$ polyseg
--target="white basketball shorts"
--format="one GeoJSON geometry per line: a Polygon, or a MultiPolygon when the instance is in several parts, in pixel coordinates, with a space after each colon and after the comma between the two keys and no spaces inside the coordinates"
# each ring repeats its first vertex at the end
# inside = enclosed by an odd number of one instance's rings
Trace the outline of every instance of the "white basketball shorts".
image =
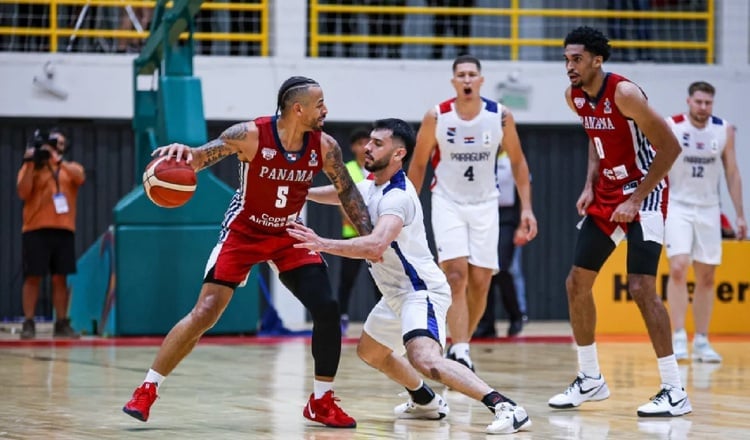
{"type": "Polygon", "coordinates": [[[406,351],[403,338],[410,335],[430,337],[439,343],[444,350],[446,342],[446,321],[447,311],[451,303],[450,286],[446,283],[437,291],[418,291],[389,298],[382,297],[369,314],[364,324],[363,330],[381,344],[391,349],[398,355],[403,355],[406,351]]]}
{"type": "Polygon", "coordinates": [[[497,201],[493,200],[477,204],[462,205],[449,200],[438,194],[432,193],[432,225],[439,262],[461,257],[468,257],[469,264],[480,267],[489,268],[496,272],[499,270],[499,261],[497,248],[499,236],[499,217],[497,201]]]}
{"type": "Polygon", "coordinates": [[[670,258],[677,255],[689,255],[693,261],[713,265],[720,265],[722,256],[722,244],[720,220],[720,205],[710,206],[700,206],[669,200],[665,230],[666,255],[670,258]]]}

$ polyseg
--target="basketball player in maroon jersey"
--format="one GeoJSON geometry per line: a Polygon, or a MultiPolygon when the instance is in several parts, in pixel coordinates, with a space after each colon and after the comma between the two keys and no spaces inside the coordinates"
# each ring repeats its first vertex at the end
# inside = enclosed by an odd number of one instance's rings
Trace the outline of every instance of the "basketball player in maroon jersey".
{"type": "Polygon", "coordinates": [[[267,261],[275,267],[283,284],[297,297],[310,313],[313,321],[312,346],[315,374],[314,389],[302,414],[309,419],[332,427],[353,428],[357,423],[339,407],[333,395],[333,380],[338,368],[341,351],[340,311],[331,289],[326,267],[319,253],[293,247],[297,241],[286,233],[289,222],[296,222],[315,174],[323,170],[335,186],[343,207],[359,234],[366,235],[373,230],[366,207],[342,160],[341,150],[334,138],[321,131],[327,111],[320,85],[314,80],[303,77],[292,77],[285,81],[278,92],[277,115],[239,123],[225,130],[219,138],[197,148],[173,144],[156,149],[153,154],[187,160],[198,172],[235,153],[240,161],[240,186],[230,203],[223,222],[218,243],[211,253],[206,268],[204,282],[195,307],[167,335],[143,383],[122,410],[141,421],[146,421],[162,381],[194,347],[203,333],[215,324],[228,304],[235,289],[246,281],[253,265],[267,261]]]}
{"type": "Polygon", "coordinates": [[[587,179],[576,206],[581,216],[585,216],[580,225],[574,257],[574,263],[566,281],[570,318],[578,353],[579,373],[566,391],[551,398],[548,403],[552,408],[573,408],[586,401],[604,400],[609,397],[609,390],[599,368],[595,339],[596,311],[591,289],[599,270],[620,241],[627,237],[627,258],[628,290],[641,312],[658,359],[661,389],[649,402],[639,407],[637,412],[640,417],[658,416],[665,417],[679,416],[691,412],[691,405],[682,386],[678,366],[673,351],[669,318],[665,306],[656,292],[656,273],[662,245],[667,199],[666,175],[680,152],[679,143],[663,118],[651,108],[644,93],[638,86],[622,76],[604,71],[602,65],[610,56],[609,40],[598,30],[588,27],[579,27],[570,32],[564,42],[565,65],[571,85],[566,91],[566,100],[571,109],[578,114],[590,140],[587,179]]]}

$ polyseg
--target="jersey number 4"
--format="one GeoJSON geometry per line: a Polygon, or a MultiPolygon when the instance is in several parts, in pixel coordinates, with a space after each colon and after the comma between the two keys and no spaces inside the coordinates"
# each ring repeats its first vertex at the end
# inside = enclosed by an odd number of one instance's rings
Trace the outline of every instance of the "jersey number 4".
{"type": "Polygon", "coordinates": [[[466,170],[463,176],[467,178],[468,181],[474,181],[474,175],[473,166],[469,166],[466,170]]]}

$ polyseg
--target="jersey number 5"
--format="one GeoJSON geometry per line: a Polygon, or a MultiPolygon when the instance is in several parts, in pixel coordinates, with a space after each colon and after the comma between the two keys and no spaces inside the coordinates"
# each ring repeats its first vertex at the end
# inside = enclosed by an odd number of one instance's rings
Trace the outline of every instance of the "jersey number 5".
{"type": "Polygon", "coordinates": [[[278,208],[283,208],[286,206],[287,202],[287,195],[289,191],[289,187],[287,186],[279,186],[277,189],[277,198],[275,202],[275,207],[278,208]]]}
{"type": "Polygon", "coordinates": [[[467,178],[468,181],[474,181],[474,175],[473,166],[469,166],[466,170],[463,176],[467,178]]]}

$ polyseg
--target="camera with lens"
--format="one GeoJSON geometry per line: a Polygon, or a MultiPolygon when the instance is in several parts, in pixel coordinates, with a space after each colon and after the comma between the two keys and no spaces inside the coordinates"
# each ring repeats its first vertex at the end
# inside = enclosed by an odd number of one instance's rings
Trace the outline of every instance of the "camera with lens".
{"type": "Polygon", "coordinates": [[[48,145],[56,149],[57,147],[57,135],[38,129],[34,133],[31,142],[34,150],[33,153],[33,161],[37,169],[44,167],[47,162],[50,158],[51,154],[49,150],[43,148],[44,145],[48,145]]]}

